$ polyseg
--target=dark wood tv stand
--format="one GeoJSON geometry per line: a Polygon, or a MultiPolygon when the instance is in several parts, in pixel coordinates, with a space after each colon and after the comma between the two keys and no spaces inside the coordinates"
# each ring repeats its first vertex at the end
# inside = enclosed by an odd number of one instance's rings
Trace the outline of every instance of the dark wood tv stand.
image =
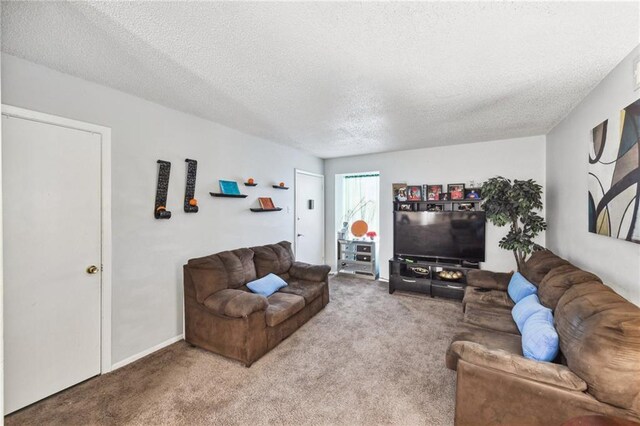
{"type": "Polygon", "coordinates": [[[393,294],[396,289],[416,292],[427,294],[432,297],[441,297],[459,300],[463,299],[467,281],[466,277],[468,270],[479,269],[479,264],[458,260],[431,258],[409,258],[397,256],[389,261],[389,293],[393,294]],[[462,273],[462,277],[455,280],[448,280],[438,276],[441,271],[458,271],[462,273]]]}

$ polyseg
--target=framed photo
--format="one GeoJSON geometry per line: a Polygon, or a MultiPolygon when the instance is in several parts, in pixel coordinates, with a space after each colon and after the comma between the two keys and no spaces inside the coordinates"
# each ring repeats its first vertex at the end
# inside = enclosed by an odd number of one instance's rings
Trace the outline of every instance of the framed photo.
{"type": "Polygon", "coordinates": [[[412,211],[412,207],[411,204],[408,204],[402,203],[400,204],[399,205],[399,211],[412,211]]]}
{"type": "Polygon", "coordinates": [[[407,187],[406,183],[394,183],[393,185],[392,183],[394,201],[403,202],[407,201],[407,187]]]}
{"type": "Polygon", "coordinates": [[[425,210],[431,212],[438,211],[443,211],[443,207],[445,207],[441,204],[429,204],[427,206],[427,210],[425,210]]]}
{"type": "Polygon", "coordinates": [[[475,211],[474,203],[459,203],[457,207],[458,211],[475,211]]]}
{"type": "Polygon", "coordinates": [[[450,199],[453,200],[457,200],[464,199],[465,197],[465,185],[460,183],[461,184],[448,184],[448,191],[450,194],[450,199]]]}
{"type": "Polygon", "coordinates": [[[410,201],[422,201],[422,187],[419,185],[412,185],[407,187],[407,200],[410,201]]]}
{"type": "Polygon", "coordinates": [[[236,181],[220,180],[219,181],[220,189],[222,194],[228,194],[239,195],[240,191],[238,185],[236,181]]]}
{"type": "Polygon", "coordinates": [[[428,185],[427,188],[427,200],[430,201],[436,201],[440,200],[440,195],[442,194],[443,186],[441,185],[428,185]]]}
{"type": "Polygon", "coordinates": [[[445,192],[440,194],[440,200],[447,201],[451,200],[449,192],[445,192]]]}
{"type": "Polygon", "coordinates": [[[465,191],[465,199],[481,199],[481,193],[479,188],[466,188],[465,191]]]}
{"type": "Polygon", "coordinates": [[[270,197],[259,197],[258,200],[261,208],[267,210],[275,209],[275,205],[270,197]]]}

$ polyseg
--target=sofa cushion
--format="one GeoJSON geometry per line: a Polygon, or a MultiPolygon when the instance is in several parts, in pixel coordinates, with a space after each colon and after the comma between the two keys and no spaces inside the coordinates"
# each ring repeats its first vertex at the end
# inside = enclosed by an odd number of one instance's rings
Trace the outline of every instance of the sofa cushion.
{"type": "MultiPolygon", "coordinates": [[[[481,344],[489,349],[500,349],[513,354],[522,355],[522,347],[520,335],[500,332],[467,324],[462,324],[458,326],[456,333],[452,338],[452,342],[465,341],[481,344]]],[[[450,344],[446,354],[446,366],[454,371],[457,367],[458,354],[454,353],[450,344]]]]}
{"type": "Polygon", "coordinates": [[[279,290],[279,292],[297,295],[303,297],[306,303],[309,304],[318,297],[322,295],[323,288],[326,284],[323,282],[308,281],[292,279],[288,282],[288,286],[283,288],[279,290]]]}
{"type": "Polygon", "coordinates": [[[294,260],[294,256],[291,247],[291,243],[286,241],[282,241],[276,244],[254,247],[250,248],[254,253],[254,260],[257,278],[261,278],[271,273],[278,275],[287,274],[294,260]]]}
{"type": "Polygon", "coordinates": [[[526,320],[522,332],[523,355],[527,358],[539,361],[549,362],[555,359],[559,351],[559,342],[558,335],[553,324],[553,316],[550,309],[544,308],[534,313],[526,320]]]}
{"type": "Polygon", "coordinates": [[[456,353],[460,359],[476,365],[500,371],[533,381],[544,383],[572,391],[583,392],[588,389],[586,383],[576,375],[567,367],[563,365],[543,362],[538,362],[498,349],[489,349],[480,344],[469,342],[455,342],[451,344],[452,352],[456,353]]]}
{"type": "Polygon", "coordinates": [[[254,252],[248,249],[238,249],[236,250],[223,252],[209,256],[189,260],[188,267],[196,292],[196,298],[199,303],[203,303],[206,298],[218,290],[229,288],[236,288],[240,287],[246,283],[255,279],[256,272],[253,262],[254,252]]]}
{"type": "Polygon", "coordinates": [[[470,324],[497,331],[514,334],[519,334],[518,329],[511,315],[511,311],[505,308],[479,304],[468,304],[465,311],[464,318],[464,322],[470,324]]]}
{"type": "Polygon", "coordinates": [[[494,290],[506,291],[512,275],[514,273],[503,273],[484,270],[476,270],[474,269],[467,272],[467,283],[471,286],[494,290]]]}
{"type": "Polygon", "coordinates": [[[522,333],[526,320],[534,313],[541,310],[549,310],[542,305],[541,305],[537,295],[535,294],[531,294],[518,302],[513,308],[511,312],[511,315],[520,333],[522,333]]]}
{"type": "Polygon", "coordinates": [[[531,283],[521,274],[517,271],[512,277],[509,284],[508,289],[508,293],[511,298],[516,304],[525,297],[537,292],[537,288],[531,283]]]}
{"type": "Polygon", "coordinates": [[[629,302],[606,286],[598,282],[590,282],[570,287],[559,300],[555,313],[555,321],[560,340],[560,348],[566,359],[567,366],[588,384],[589,393],[600,401],[629,410],[640,416],[640,308],[629,302]]]}
{"type": "Polygon", "coordinates": [[[463,309],[466,310],[466,305],[471,303],[482,304],[509,309],[510,309],[514,306],[514,302],[509,297],[507,291],[495,290],[486,291],[478,287],[466,286],[463,301],[463,309]]]}
{"type": "Polygon", "coordinates": [[[266,310],[268,306],[268,302],[266,297],[256,294],[234,289],[225,289],[217,292],[206,298],[203,304],[212,312],[221,315],[237,318],[241,318],[246,317],[252,313],[257,311],[266,310]]]}
{"type": "Polygon", "coordinates": [[[325,265],[311,265],[306,263],[300,262],[293,262],[290,270],[290,274],[291,278],[310,281],[325,281],[332,267],[325,265]]]}
{"type": "Polygon", "coordinates": [[[304,308],[305,304],[305,301],[303,297],[293,294],[281,293],[279,292],[272,295],[268,298],[269,305],[266,311],[266,322],[268,326],[272,327],[277,325],[284,321],[304,308]]]}
{"type": "Polygon", "coordinates": [[[539,251],[535,251],[525,263],[522,273],[528,281],[537,286],[543,279],[550,270],[563,265],[570,264],[567,261],[559,257],[549,250],[541,250],[539,251]]]}
{"type": "Polygon", "coordinates": [[[558,302],[567,289],[574,285],[589,282],[602,282],[597,276],[589,272],[584,271],[570,264],[566,264],[550,270],[538,286],[538,294],[541,304],[555,311],[558,302]]]}
{"type": "Polygon", "coordinates": [[[288,285],[284,280],[276,275],[271,273],[266,276],[250,282],[246,284],[247,287],[251,292],[262,295],[266,297],[270,296],[278,290],[288,285]]]}

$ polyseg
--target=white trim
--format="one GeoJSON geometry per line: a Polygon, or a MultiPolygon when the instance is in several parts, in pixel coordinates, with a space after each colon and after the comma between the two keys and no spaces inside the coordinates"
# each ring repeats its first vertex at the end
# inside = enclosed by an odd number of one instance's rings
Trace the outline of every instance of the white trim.
{"type": "Polygon", "coordinates": [[[297,168],[295,170],[294,187],[294,252],[297,258],[297,240],[298,242],[297,231],[297,211],[298,207],[297,203],[298,199],[298,175],[301,174],[321,178],[322,182],[322,198],[323,202],[322,207],[322,230],[321,234],[322,238],[321,244],[322,250],[322,260],[326,265],[325,250],[325,207],[326,203],[325,190],[325,179],[324,175],[305,171],[297,168]]]}
{"type": "Polygon", "coordinates": [[[113,371],[131,363],[155,352],[163,348],[184,339],[183,338],[185,335],[181,334],[145,350],[139,353],[125,359],[121,361],[114,363],[111,368],[111,371],[113,371]]]}
{"type": "Polygon", "coordinates": [[[102,232],[101,251],[102,257],[101,262],[102,266],[101,281],[101,374],[111,371],[111,317],[112,311],[111,307],[112,295],[112,232],[111,209],[111,128],[65,118],[8,105],[2,104],[2,115],[29,120],[98,134],[101,138],[101,184],[102,202],[101,206],[102,232]]]}

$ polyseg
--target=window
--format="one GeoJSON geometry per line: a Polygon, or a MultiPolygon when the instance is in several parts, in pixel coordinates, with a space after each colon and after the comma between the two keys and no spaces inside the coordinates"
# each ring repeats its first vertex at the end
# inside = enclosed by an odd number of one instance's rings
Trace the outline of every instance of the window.
{"type": "Polygon", "coordinates": [[[336,196],[337,205],[341,207],[337,211],[337,226],[338,232],[342,230],[346,221],[347,233],[346,238],[352,238],[350,231],[351,224],[357,220],[364,220],[368,225],[369,231],[373,231],[379,234],[379,172],[339,175],[337,183],[339,187],[336,196]]]}

